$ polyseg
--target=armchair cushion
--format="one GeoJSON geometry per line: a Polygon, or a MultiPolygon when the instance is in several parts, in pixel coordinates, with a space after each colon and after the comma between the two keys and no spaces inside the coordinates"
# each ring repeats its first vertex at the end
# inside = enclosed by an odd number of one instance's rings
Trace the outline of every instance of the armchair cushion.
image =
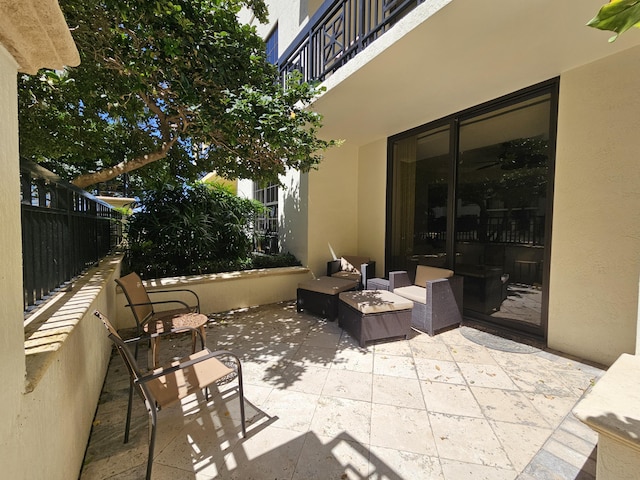
{"type": "Polygon", "coordinates": [[[369,263],[370,257],[352,256],[345,256],[340,259],[341,272],[345,272],[361,274],[361,265],[369,263]]]}
{"type": "Polygon", "coordinates": [[[423,265],[419,265],[416,270],[416,274],[414,284],[423,288],[426,286],[426,282],[439,279],[452,277],[455,273],[451,270],[445,269],[423,265]]]}
{"type": "Polygon", "coordinates": [[[365,288],[368,280],[375,276],[375,262],[368,257],[362,256],[343,256],[338,259],[327,262],[327,276],[337,278],[358,282],[359,289],[365,288]]]}
{"type": "Polygon", "coordinates": [[[394,289],[393,293],[401,296],[411,301],[423,304],[427,304],[427,292],[425,287],[421,287],[414,285],[403,287],[394,289]]]}

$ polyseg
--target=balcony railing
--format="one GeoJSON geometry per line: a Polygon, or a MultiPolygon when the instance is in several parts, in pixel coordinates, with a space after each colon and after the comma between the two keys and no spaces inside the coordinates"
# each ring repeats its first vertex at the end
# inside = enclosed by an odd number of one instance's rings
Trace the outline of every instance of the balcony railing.
{"type": "Polygon", "coordinates": [[[339,0],[335,1],[326,1],[314,15],[278,61],[281,77],[284,82],[288,73],[297,70],[302,73],[304,81],[311,82],[322,81],[346,63],[391,27],[402,17],[426,0],[339,0]]]}
{"type": "Polygon", "coordinates": [[[53,291],[68,282],[109,253],[111,249],[120,243],[122,236],[121,214],[108,205],[84,191],[69,184],[61,182],[56,175],[39,166],[31,164],[22,164],[21,169],[21,200],[24,306],[25,311],[37,304],[53,291]]]}

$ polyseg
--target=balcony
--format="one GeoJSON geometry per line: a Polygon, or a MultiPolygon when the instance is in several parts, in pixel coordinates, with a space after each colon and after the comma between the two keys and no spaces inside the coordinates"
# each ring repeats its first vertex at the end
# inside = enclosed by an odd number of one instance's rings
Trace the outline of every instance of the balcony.
{"type": "Polygon", "coordinates": [[[278,61],[281,77],[284,82],[288,73],[296,70],[301,72],[305,82],[321,82],[367,47],[409,12],[427,0],[340,0],[326,3],[317,11],[278,61]]]}

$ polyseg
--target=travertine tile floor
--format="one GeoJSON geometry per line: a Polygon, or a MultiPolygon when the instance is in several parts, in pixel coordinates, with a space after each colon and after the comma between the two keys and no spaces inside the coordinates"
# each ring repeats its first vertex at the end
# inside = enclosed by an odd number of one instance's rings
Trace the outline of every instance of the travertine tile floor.
{"type": "MultiPolygon", "coordinates": [[[[411,339],[374,343],[362,349],[335,323],[297,312],[294,303],[284,303],[212,315],[207,330],[207,345],[213,349],[229,349],[242,356],[248,421],[248,438],[240,438],[238,398],[232,383],[207,403],[201,395],[161,412],[153,473],[153,479],[194,479],[291,480],[334,479],[415,480],[422,479],[469,480],[594,479],[596,435],[572,416],[571,411],[576,402],[604,371],[575,359],[501,339],[484,346],[468,326],[431,336],[415,332],[411,339]]],[[[148,419],[142,402],[136,396],[131,441],[122,444],[128,382],[122,361],[114,353],[96,415],[80,480],[144,478],[148,442],[148,419]]],[[[166,359],[188,352],[190,339],[181,336],[161,344],[161,355],[166,359]]]]}

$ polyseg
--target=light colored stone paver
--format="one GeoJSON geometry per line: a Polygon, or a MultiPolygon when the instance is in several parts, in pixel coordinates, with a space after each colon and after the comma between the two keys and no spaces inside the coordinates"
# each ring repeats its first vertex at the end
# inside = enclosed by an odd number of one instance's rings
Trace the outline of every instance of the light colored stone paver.
{"type": "Polygon", "coordinates": [[[413,358],[402,356],[394,356],[386,354],[382,354],[380,355],[376,355],[374,361],[374,374],[381,375],[385,375],[413,379],[417,379],[417,374],[413,358]]]}
{"type": "Polygon", "coordinates": [[[373,404],[371,416],[371,445],[390,448],[432,456],[437,456],[434,440],[430,427],[428,414],[425,410],[421,410],[389,405],[373,404]]]}
{"type": "Polygon", "coordinates": [[[500,389],[517,390],[517,387],[508,375],[497,365],[490,365],[471,363],[464,363],[458,362],[458,367],[469,385],[473,386],[500,389]]]}
{"type": "Polygon", "coordinates": [[[471,389],[481,407],[486,418],[497,421],[516,423],[546,428],[550,427],[549,423],[545,420],[533,406],[524,393],[516,391],[510,391],[493,388],[475,387],[472,386],[471,389]]]}
{"type": "Polygon", "coordinates": [[[454,415],[484,418],[480,406],[473,395],[469,387],[465,385],[461,385],[433,382],[422,382],[422,390],[428,411],[454,415]]]}
{"type": "Polygon", "coordinates": [[[441,458],[496,467],[504,469],[512,469],[512,465],[500,443],[493,431],[488,421],[483,418],[474,418],[429,412],[429,417],[438,453],[441,458]]]}
{"type": "Polygon", "coordinates": [[[385,375],[373,375],[373,392],[372,403],[391,405],[399,405],[410,408],[424,409],[425,405],[419,380],[399,377],[392,377],[385,375]]]}
{"type": "Polygon", "coordinates": [[[421,480],[444,480],[441,467],[437,457],[432,457],[421,454],[399,450],[395,448],[388,448],[372,446],[370,460],[370,474],[369,478],[373,479],[388,480],[398,480],[402,479],[421,480]]]}
{"type": "Polygon", "coordinates": [[[344,480],[357,480],[368,477],[369,465],[369,449],[358,442],[328,437],[319,437],[310,431],[306,436],[304,446],[300,455],[294,475],[292,480],[323,480],[332,478],[344,480]]]}
{"type": "Polygon", "coordinates": [[[263,406],[263,410],[276,419],[274,425],[279,428],[287,429],[301,432],[305,432],[309,430],[316,408],[319,395],[289,390],[274,390],[268,397],[263,406]]]}
{"type": "MultiPolygon", "coordinates": [[[[432,337],[413,330],[410,340],[371,342],[363,349],[335,323],[297,312],[293,301],[212,315],[207,328],[209,347],[235,350],[243,361],[248,437],[243,439],[240,433],[240,411],[234,382],[223,387],[224,399],[214,389],[208,403],[202,395],[193,395],[179,405],[161,411],[153,480],[246,480],[361,479],[380,480],[512,480],[594,478],[596,435],[570,414],[583,392],[603,373],[600,368],[544,350],[518,348],[520,353],[492,349],[468,339],[457,328],[432,337]]],[[[130,444],[122,444],[129,381],[120,359],[114,356],[107,376],[80,480],[140,479],[145,475],[149,420],[143,404],[135,397],[130,444]]],[[[190,352],[189,336],[177,336],[161,348],[162,363],[182,350],[190,352]]]]}
{"type": "Polygon", "coordinates": [[[445,480],[512,480],[516,479],[518,474],[514,470],[508,469],[497,468],[485,465],[475,464],[445,459],[442,459],[441,462],[445,480]]]}
{"type": "Polygon", "coordinates": [[[501,443],[514,467],[518,472],[522,472],[536,452],[541,449],[553,431],[551,428],[544,428],[513,423],[501,422],[490,422],[493,429],[498,439],[501,443]]]}
{"type": "Polygon", "coordinates": [[[334,397],[321,396],[318,400],[316,410],[310,429],[316,434],[321,437],[342,438],[342,439],[359,441],[365,445],[369,445],[370,439],[371,411],[371,403],[369,402],[346,399],[334,397]]]}
{"type": "Polygon", "coordinates": [[[330,369],[325,384],[322,391],[322,395],[365,401],[371,401],[372,397],[373,381],[373,377],[371,373],[353,371],[336,369],[330,369]]]}
{"type": "Polygon", "coordinates": [[[419,379],[428,381],[449,383],[462,385],[466,385],[467,383],[459,368],[457,363],[453,361],[426,359],[424,358],[415,358],[415,366],[419,379]]]}

